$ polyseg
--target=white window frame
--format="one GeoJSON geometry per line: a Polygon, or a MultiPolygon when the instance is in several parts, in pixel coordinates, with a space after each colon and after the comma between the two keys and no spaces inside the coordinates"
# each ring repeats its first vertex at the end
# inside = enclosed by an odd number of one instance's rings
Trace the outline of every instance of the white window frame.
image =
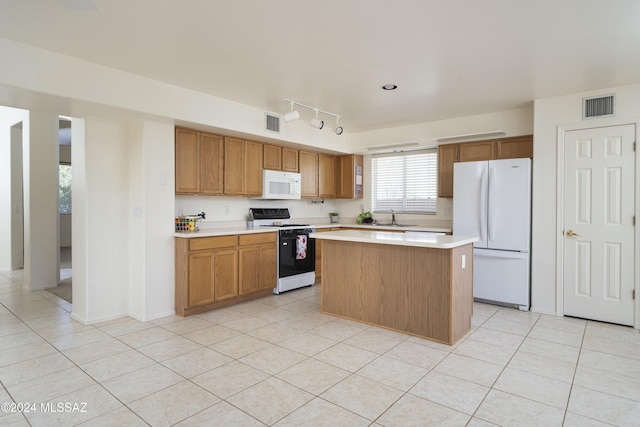
{"type": "Polygon", "coordinates": [[[432,215],[436,214],[437,190],[437,148],[432,148],[407,152],[376,154],[372,156],[372,180],[371,192],[372,212],[387,213],[392,209],[399,213],[422,214],[432,215]],[[396,181],[384,189],[381,180],[396,181]],[[388,170],[380,172],[378,169],[385,166],[381,163],[386,161],[388,170]],[[387,192],[388,197],[383,198],[383,192],[387,192]],[[384,172],[387,176],[379,176],[384,172]],[[392,166],[392,162],[397,164],[392,166]]]}

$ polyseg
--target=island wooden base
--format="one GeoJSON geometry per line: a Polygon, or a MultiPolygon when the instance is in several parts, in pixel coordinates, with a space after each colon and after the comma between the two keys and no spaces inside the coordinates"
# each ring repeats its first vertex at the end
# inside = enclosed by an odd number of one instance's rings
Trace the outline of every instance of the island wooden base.
{"type": "Polygon", "coordinates": [[[322,271],[322,312],[404,332],[442,343],[453,344],[470,330],[473,307],[473,245],[469,244],[450,249],[443,249],[325,240],[323,244],[322,271]],[[465,268],[461,267],[465,256],[465,268]]]}

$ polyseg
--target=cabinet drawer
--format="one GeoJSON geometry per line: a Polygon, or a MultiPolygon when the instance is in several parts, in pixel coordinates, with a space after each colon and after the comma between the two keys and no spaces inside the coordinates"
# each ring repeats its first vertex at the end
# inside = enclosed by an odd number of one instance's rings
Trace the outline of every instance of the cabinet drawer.
{"type": "Polygon", "coordinates": [[[189,245],[189,250],[192,251],[221,248],[228,247],[237,246],[238,240],[238,235],[229,235],[231,236],[208,237],[198,238],[194,238],[190,240],[189,245]]]}
{"type": "Polygon", "coordinates": [[[248,245],[260,244],[265,243],[276,243],[276,232],[269,232],[265,233],[245,234],[239,236],[239,245],[243,246],[248,245]]]}

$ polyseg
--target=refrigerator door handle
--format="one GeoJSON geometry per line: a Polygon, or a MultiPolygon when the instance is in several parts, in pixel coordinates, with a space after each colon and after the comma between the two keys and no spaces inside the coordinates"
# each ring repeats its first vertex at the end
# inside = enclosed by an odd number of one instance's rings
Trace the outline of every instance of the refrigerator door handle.
{"type": "Polygon", "coordinates": [[[495,198],[495,172],[493,167],[489,167],[489,176],[488,197],[489,201],[488,208],[488,219],[487,223],[488,229],[488,241],[494,240],[494,229],[493,222],[494,224],[495,198]]]}
{"type": "Polygon", "coordinates": [[[487,170],[483,169],[481,173],[480,188],[480,216],[479,214],[480,222],[480,240],[483,241],[487,240],[487,181],[487,170]]]}

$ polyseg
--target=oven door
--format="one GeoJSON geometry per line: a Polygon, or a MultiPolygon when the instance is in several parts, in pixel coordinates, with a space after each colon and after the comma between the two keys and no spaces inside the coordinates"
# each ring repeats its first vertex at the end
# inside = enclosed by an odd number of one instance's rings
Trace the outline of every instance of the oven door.
{"type": "Polygon", "coordinates": [[[309,238],[309,234],[313,230],[279,230],[278,278],[282,278],[315,271],[315,239],[309,238]]]}

